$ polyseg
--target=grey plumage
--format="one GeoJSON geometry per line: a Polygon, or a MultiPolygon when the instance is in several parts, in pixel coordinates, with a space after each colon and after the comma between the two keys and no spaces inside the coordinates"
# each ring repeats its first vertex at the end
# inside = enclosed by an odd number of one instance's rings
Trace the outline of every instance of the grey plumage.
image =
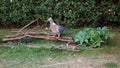
{"type": "Polygon", "coordinates": [[[66,29],[68,29],[60,25],[57,25],[58,29],[61,35],[66,29]]]}

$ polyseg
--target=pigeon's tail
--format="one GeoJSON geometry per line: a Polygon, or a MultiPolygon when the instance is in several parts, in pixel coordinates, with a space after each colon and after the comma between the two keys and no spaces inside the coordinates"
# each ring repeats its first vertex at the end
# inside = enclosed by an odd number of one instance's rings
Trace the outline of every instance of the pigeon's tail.
{"type": "Polygon", "coordinates": [[[68,31],[68,27],[64,27],[66,31],[67,29],[68,31]]]}

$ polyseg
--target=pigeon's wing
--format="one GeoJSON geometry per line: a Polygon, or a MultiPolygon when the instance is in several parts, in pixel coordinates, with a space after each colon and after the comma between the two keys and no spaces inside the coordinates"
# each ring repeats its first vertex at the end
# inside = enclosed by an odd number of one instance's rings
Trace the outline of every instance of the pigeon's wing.
{"type": "Polygon", "coordinates": [[[62,26],[58,25],[56,25],[59,32],[59,33],[63,33],[64,31],[65,29],[66,31],[66,28],[62,26]]]}
{"type": "Polygon", "coordinates": [[[59,33],[58,27],[56,25],[52,25],[51,23],[50,28],[50,30],[54,33],[59,33]]]}

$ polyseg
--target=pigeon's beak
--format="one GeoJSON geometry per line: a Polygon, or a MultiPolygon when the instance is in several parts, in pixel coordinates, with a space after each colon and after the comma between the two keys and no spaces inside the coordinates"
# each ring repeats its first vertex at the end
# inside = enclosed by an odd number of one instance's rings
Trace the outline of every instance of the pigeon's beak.
{"type": "Polygon", "coordinates": [[[50,21],[46,20],[46,24],[47,23],[50,21]]]}
{"type": "Polygon", "coordinates": [[[46,21],[49,22],[49,20],[46,21]]]}
{"type": "Polygon", "coordinates": [[[49,20],[45,21],[48,23],[49,23],[49,20]]]}

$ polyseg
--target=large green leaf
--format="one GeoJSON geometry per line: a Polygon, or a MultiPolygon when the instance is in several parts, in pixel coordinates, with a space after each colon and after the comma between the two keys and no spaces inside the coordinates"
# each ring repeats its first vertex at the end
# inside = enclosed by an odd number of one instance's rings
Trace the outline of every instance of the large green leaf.
{"type": "Polygon", "coordinates": [[[102,27],[94,28],[86,28],[80,31],[76,34],[74,38],[75,40],[75,42],[80,42],[80,44],[84,44],[89,45],[95,47],[100,47],[102,44],[103,43],[107,41],[109,39],[113,37],[113,36],[114,35],[109,33],[109,28],[105,26],[106,27],[100,28],[102,27]]]}

